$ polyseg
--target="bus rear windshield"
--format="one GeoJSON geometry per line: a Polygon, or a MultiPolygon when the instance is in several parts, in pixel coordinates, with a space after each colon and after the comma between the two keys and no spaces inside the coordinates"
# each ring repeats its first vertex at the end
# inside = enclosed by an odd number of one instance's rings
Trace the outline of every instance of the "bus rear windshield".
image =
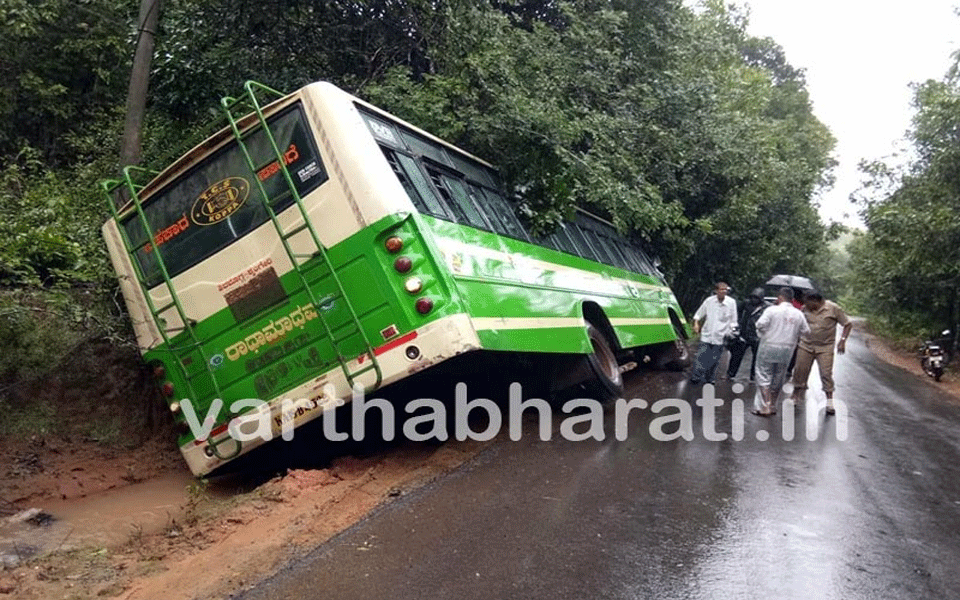
{"type": "MultiPolygon", "coordinates": [[[[175,276],[222,249],[269,220],[261,187],[277,213],[293,204],[293,197],[268,138],[262,127],[244,140],[256,168],[253,174],[237,142],[230,143],[190,169],[183,175],[145,201],[143,210],[150,229],[149,240],[142,224],[135,214],[126,217],[122,222],[144,274],[147,285],[152,286],[163,280],[156,254],[161,256],[169,276],[175,276]]],[[[298,195],[302,197],[326,181],[327,176],[301,108],[295,105],[267,120],[298,195]]]]}

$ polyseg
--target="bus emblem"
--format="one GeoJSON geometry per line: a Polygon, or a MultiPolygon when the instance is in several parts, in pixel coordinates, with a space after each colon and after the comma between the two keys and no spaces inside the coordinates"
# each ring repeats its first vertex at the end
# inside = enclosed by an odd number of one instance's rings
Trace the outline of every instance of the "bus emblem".
{"type": "Polygon", "coordinates": [[[219,223],[241,208],[249,195],[250,185],[245,179],[238,177],[228,177],[212,185],[198,197],[191,210],[191,220],[198,225],[205,226],[219,223]]]}

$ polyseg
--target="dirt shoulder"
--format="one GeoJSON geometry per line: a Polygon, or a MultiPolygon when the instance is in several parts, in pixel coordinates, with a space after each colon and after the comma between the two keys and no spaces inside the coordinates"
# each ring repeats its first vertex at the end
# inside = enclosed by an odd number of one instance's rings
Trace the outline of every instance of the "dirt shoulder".
{"type": "Polygon", "coordinates": [[[35,440],[7,451],[0,494],[0,596],[28,600],[111,597],[129,600],[222,598],[265,578],[292,558],[304,554],[364,517],[373,509],[420,486],[467,461],[483,448],[484,444],[449,442],[443,445],[402,444],[366,458],[341,457],[324,469],[293,470],[248,489],[227,477],[226,482],[196,480],[188,473],[176,449],[158,441],[133,451],[110,450],[93,445],[58,446],[56,442],[35,440]]]}

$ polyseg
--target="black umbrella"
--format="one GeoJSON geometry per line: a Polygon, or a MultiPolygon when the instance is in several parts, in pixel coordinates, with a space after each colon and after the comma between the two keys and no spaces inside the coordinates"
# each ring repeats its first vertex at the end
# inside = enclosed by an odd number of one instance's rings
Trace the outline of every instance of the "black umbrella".
{"type": "Polygon", "coordinates": [[[767,281],[766,285],[770,286],[787,287],[800,289],[806,291],[811,291],[817,289],[810,279],[805,277],[792,275],[776,275],[767,281]]]}

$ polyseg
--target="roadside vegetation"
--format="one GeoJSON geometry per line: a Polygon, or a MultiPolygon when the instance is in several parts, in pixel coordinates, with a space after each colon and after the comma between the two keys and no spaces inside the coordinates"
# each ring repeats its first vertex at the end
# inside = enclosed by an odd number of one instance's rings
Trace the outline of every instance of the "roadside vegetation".
{"type": "MultiPolygon", "coordinates": [[[[887,196],[865,194],[864,209],[869,231],[852,240],[849,257],[832,249],[844,228],[820,222],[816,202],[831,181],[833,137],[812,112],[803,71],[791,65],[775,40],[750,37],[744,10],[711,0],[692,8],[679,0],[428,0],[316,2],[301,0],[162,1],[144,136],[143,166],[159,168],[211,129],[220,96],[235,94],[249,78],[285,91],[325,79],[499,165],[524,217],[535,231],[547,232],[580,205],[605,216],[659,257],[684,309],[691,311],[718,278],[746,291],[774,273],[802,273],[824,282],[828,295],[857,299],[857,307],[902,323],[941,314],[955,316],[959,261],[955,259],[958,145],[949,140],[949,124],[959,113],[955,78],[918,88],[918,168],[904,175],[901,188],[887,196]],[[921,232],[926,223],[940,228],[936,239],[921,232]],[[936,241],[936,252],[923,252],[922,244],[936,241]],[[916,245],[906,254],[896,244],[916,245]]],[[[5,413],[43,420],[35,402],[61,410],[72,381],[64,375],[80,366],[93,381],[109,381],[102,374],[114,368],[127,386],[109,396],[147,429],[161,420],[151,416],[131,334],[98,229],[108,214],[96,184],[116,173],[127,86],[136,39],[138,3],[127,0],[0,0],[0,238],[0,399],[5,413]]],[[[74,393],[76,407],[97,407],[103,398],[74,393]]],[[[106,440],[124,439],[108,429],[89,436],[106,440]]],[[[4,434],[24,429],[7,424],[4,434]]]]}
{"type": "Polygon", "coordinates": [[[947,328],[956,333],[960,318],[960,197],[960,56],[954,55],[953,65],[940,81],[929,80],[915,86],[913,101],[915,112],[907,138],[911,148],[908,161],[896,156],[861,166],[869,178],[858,194],[867,231],[850,245],[852,284],[857,290],[858,305],[883,333],[905,340],[927,339],[947,328]]]}

